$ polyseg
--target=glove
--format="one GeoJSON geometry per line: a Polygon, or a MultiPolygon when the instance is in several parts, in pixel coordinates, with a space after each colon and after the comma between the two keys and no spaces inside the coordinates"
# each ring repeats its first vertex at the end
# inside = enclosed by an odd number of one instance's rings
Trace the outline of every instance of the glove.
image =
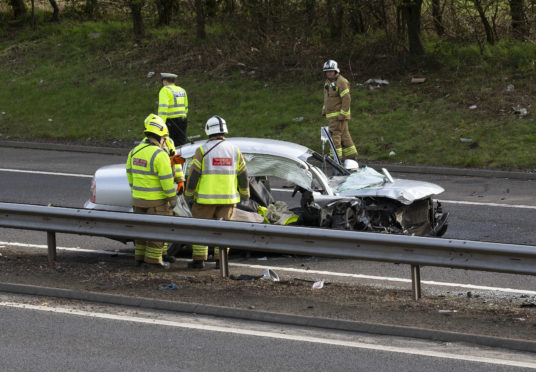
{"type": "Polygon", "coordinates": [[[190,208],[191,209],[194,203],[193,197],[192,199],[188,199],[186,200],[187,204],[190,208]]]}
{"type": "Polygon", "coordinates": [[[340,122],[341,121],[347,120],[347,117],[345,115],[339,114],[337,118],[340,122]]]}
{"type": "Polygon", "coordinates": [[[177,203],[177,199],[176,197],[169,200],[169,201],[172,209],[176,207],[177,203]]]}
{"type": "Polygon", "coordinates": [[[324,112],[323,111],[321,117],[324,118],[326,117],[326,113],[324,112]]]}
{"type": "Polygon", "coordinates": [[[177,193],[178,195],[182,195],[184,192],[184,182],[179,182],[177,188],[177,193]]]}
{"type": "Polygon", "coordinates": [[[249,197],[241,197],[240,202],[243,203],[248,203],[250,199],[249,197]]]}

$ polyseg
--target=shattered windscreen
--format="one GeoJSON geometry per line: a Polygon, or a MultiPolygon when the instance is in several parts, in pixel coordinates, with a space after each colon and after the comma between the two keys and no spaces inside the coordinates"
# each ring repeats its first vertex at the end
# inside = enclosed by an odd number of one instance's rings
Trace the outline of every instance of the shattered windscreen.
{"type": "Polygon", "coordinates": [[[310,191],[312,180],[312,174],[304,165],[287,159],[271,155],[257,154],[244,154],[248,170],[248,176],[271,176],[280,178],[310,191]]]}
{"type": "Polygon", "coordinates": [[[352,195],[355,190],[362,189],[368,187],[381,185],[385,183],[385,176],[372,168],[368,167],[364,167],[346,177],[333,177],[330,181],[330,186],[336,190],[339,195],[352,195]]]}

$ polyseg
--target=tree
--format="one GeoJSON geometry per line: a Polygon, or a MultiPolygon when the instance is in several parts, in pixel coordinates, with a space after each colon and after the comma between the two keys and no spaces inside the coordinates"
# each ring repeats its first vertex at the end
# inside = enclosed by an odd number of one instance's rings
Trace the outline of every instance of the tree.
{"type": "Polygon", "coordinates": [[[524,40],[528,33],[527,27],[527,23],[525,17],[524,0],[509,0],[510,6],[511,23],[513,35],[516,39],[524,40]]]}
{"type": "Polygon", "coordinates": [[[195,8],[196,16],[197,33],[197,38],[201,39],[205,39],[206,37],[205,22],[205,11],[204,7],[203,0],[195,0],[194,4],[195,8]]]}
{"type": "Polygon", "coordinates": [[[433,21],[436,32],[438,36],[442,36],[444,33],[444,27],[442,21],[442,16],[441,1],[439,0],[432,0],[432,11],[433,21]]]}
{"type": "Polygon", "coordinates": [[[14,17],[17,18],[17,19],[26,14],[27,10],[25,5],[24,0],[10,0],[11,5],[14,13],[14,17]]]}
{"type": "Polygon", "coordinates": [[[328,23],[330,31],[330,37],[334,39],[340,37],[342,34],[343,29],[343,25],[344,9],[342,5],[341,0],[326,0],[327,11],[328,23]]]}
{"type": "Polygon", "coordinates": [[[472,0],[473,3],[478,13],[484,28],[486,35],[486,39],[488,43],[493,45],[495,43],[495,39],[493,31],[488,20],[484,9],[481,0],[472,0]]]}
{"type": "Polygon", "coordinates": [[[172,17],[178,4],[176,0],[156,0],[156,4],[158,15],[158,25],[160,26],[167,25],[171,24],[172,17]]]}
{"type": "Polygon", "coordinates": [[[145,35],[145,31],[142,14],[142,10],[145,4],[145,0],[128,0],[128,4],[131,10],[132,19],[133,23],[133,27],[134,37],[137,42],[141,41],[145,35]]]}
{"type": "Polygon", "coordinates": [[[59,22],[60,18],[60,13],[59,8],[56,2],[56,0],[49,0],[50,3],[53,9],[52,21],[59,22]]]}
{"type": "Polygon", "coordinates": [[[422,0],[399,0],[398,7],[401,12],[403,22],[407,29],[407,36],[410,54],[414,56],[424,55],[424,49],[421,42],[420,33],[421,16],[422,0]]]}
{"type": "Polygon", "coordinates": [[[86,0],[85,6],[84,10],[86,15],[90,18],[94,18],[96,16],[97,10],[98,5],[97,0],[86,0]]]}

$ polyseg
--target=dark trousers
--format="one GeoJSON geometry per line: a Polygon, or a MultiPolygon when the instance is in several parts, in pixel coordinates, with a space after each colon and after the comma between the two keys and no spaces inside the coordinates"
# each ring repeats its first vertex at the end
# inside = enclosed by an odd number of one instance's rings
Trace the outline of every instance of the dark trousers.
{"type": "Polygon", "coordinates": [[[170,137],[174,142],[175,146],[177,147],[181,146],[186,143],[187,123],[187,118],[183,117],[177,118],[166,118],[166,125],[168,126],[170,137]]]}

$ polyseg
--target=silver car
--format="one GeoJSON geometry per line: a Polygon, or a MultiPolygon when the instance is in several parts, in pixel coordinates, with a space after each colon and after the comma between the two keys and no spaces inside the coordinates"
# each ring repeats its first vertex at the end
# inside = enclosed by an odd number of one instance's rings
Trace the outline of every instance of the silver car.
{"type": "MultiPolygon", "coordinates": [[[[347,168],[335,157],[320,154],[304,146],[286,141],[258,138],[227,138],[240,148],[245,158],[250,178],[251,199],[238,205],[239,209],[256,212],[259,205],[266,207],[276,201],[271,186],[275,184],[293,187],[293,198],[299,193],[299,205],[291,209],[298,217],[297,225],[329,228],[402,234],[442,236],[448,227],[448,213],[443,213],[440,203],[431,199],[445,190],[441,186],[426,182],[392,178],[388,171],[383,168],[381,173],[369,167],[357,167],[357,163],[347,162],[347,168]]],[[[100,167],[93,177],[90,199],[85,203],[84,208],[113,211],[132,211],[132,198],[126,175],[125,163],[100,167]]],[[[186,175],[195,150],[206,141],[198,141],[181,146],[177,151],[185,160],[184,169],[186,175]]],[[[322,128],[322,138],[333,150],[333,145],[327,128],[322,128]]]]}

